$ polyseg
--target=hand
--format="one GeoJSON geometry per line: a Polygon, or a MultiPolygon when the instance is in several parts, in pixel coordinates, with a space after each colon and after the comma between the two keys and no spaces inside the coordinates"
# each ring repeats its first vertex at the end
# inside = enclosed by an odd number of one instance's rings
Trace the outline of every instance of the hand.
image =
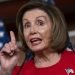
{"type": "Polygon", "coordinates": [[[10,35],[11,41],[5,44],[3,48],[1,49],[0,54],[0,61],[2,70],[7,71],[9,71],[10,72],[14,67],[17,63],[19,55],[19,51],[16,41],[15,36],[13,32],[14,31],[10,31],[10,35]]]}

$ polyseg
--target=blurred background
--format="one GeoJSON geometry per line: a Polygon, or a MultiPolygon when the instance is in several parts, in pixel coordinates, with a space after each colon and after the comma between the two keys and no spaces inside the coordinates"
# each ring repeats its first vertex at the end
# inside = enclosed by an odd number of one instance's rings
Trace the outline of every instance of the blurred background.
{"type": "MultiPolygon", "coordinates": [[[[0,21],[3,21],[7,30],[8,33],[11,29],[12,30],[15,32],[16,38],[17,36],[16,25],[15,20],[16,22],[16,15],[18,10],[21,6],[22,5],[30,0],[0,0],[0,21]]],[[[48,2],[48,4],[54,4],[55,5],[61,10],[65,17],[67,24],[69,36],[71,41],[74,48],[75,50],[75,0],[43,0],[48,2]]]]}

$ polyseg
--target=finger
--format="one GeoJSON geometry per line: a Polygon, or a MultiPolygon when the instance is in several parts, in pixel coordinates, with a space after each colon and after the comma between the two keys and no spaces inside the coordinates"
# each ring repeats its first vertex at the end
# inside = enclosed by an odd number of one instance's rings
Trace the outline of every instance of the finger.
{"type": "Polygon", "coordinates": [[[16,39],[15,35],[13,31],[10,31],[11,42],[15,44],[16,44],[16,39]]]}
{"type": "Polygon", "coordinates": [[[9,42],[10,47],[11,51],[15,51],[17,48],[17,44],[13,44],[12,42],[9,42]]]}
{"type": "Polygon", "coordinates": [[[11,52],[10,55],[11,56],[14,54],[19,51],[17,45],[16,43],[16,45],[10,42],[9,43],[11,52]]]}
{"type": "Polygon", "coordinates": [[[6,43],[4,46],[4,50],[3,48],[4,52],[9,53],[11,52],[9,43],[6,43]]]}
{"type": "Polygon", "coordinates": [[[0,52],[1,52],[2,56],[4,54],[10,54],[11,53],[10,46],[8,43],[6,43],[0,52]]]}

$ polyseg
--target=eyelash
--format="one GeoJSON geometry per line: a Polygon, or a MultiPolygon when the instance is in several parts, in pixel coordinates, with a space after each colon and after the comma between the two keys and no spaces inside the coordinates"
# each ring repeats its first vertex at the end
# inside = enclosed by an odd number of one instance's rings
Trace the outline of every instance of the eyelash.
{"type": "Polygon", "coordinates": [[[37,20],[37,25],[42,25],[40,26],[44,25],[44,22],[42,20],[37,20]]]}
{"type": "MultiPolygon", "coordinates": [[[[38,25],[43,26],[44,24],[45,23],[41,20],[37,20],[36,23],[38,25]]],[[[28,22],[26,23],[25,23],[24,27],[27,28],[28,28],[30,27],[30,23],[28,22]]]]}
{"type": "Polygon", "coordinates": [[[26,23],[25,23],[24,27],[26,28],[30,27],[30,23],[28,22],[26,23]]]}

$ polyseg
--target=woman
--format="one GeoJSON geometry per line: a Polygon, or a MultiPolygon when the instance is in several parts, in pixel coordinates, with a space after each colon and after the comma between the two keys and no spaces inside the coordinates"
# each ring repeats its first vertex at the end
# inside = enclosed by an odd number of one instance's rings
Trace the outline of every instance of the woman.
{"type": "Polygon", "coordinates": [[[14,68],[15,64],[16,65],[19,53],[19,49],[16,43],[15,36],[13,32],[10,32],[11,37],[11,41],[5,45],[1,51],[0,57],[1,61],[1,67],[2,67],[1,71],[1,75],[33,75],[74,75],[75,73],[75,56],[74,52],[71,51],[71,52],[65,50],[67,43],[67,31],[65,22],[63,16],[59,10],[54,6],[53,5],[49,5],[43,2],[36,0],[38,1],[31,1],[26,4],[22,6],[17,15],[17,21],[16,19],[18,29],[18,33],[20,38],[20,40],[22,43],[23,48],[26,50],[26,53],[30,51],[29,50],[33,52],[33,58],[28,61],[24,64],[23,63],[22,67],[17,66],[14,68]],[[4,55],[9,57],[8,58],[8,60],[7,62],[5,57],[5,59],[4,60],[4,55]],[[8,64],[2,65],[5,63],[4,61],[6,61],[6,62],[8,64]],[[2,53],[3,55],[1,55],[2,53]],[[16,59],[16,63],[15,61],[16,59]],[[13,73],[12,71],[13,69],[13,73]]]}

